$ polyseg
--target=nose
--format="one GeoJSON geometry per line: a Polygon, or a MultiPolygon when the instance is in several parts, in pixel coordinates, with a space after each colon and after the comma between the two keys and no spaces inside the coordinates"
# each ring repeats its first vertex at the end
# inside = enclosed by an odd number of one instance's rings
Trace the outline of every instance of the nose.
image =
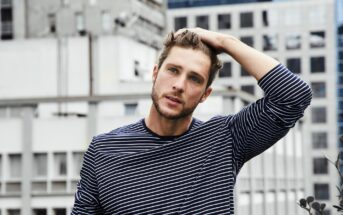
{"type": "Polygon", "coordinates": [[[186,83],[186,78],[181,76],[179,76],[175,81],[173,84],[173,90],[178,91],[180,93],[184,92],[186,83]]]}

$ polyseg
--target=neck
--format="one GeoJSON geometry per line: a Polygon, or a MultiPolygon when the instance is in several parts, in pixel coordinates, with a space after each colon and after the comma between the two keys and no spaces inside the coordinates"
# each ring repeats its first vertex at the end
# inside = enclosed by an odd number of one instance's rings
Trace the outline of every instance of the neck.
{"type": "Polygon", "coordinates": [[[145,119],[146,126],[155,133],[161,136],[176,136],[181,135],[186,132],[189,128],[191,124],[192,120],[192,115],[190,115],[186,117],[178,119],[170,119],[163,116],[155,109],[154,105],[150,108],[150,112],[149,114],[145,119]]]}

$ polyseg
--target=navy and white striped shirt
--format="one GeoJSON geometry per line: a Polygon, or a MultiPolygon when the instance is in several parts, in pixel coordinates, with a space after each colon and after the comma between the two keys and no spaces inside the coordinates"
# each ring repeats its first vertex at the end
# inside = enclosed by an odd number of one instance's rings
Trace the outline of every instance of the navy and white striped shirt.
{"type": "Polygon", "coordinates": [[[234,115],[214,117],[205,123],[194,118],[188,131],[180,136],[168,137],[161,137],[149,130],[143,120],[114,130],[108,133],[94,137],[85,155],[72,214],[218,214],[234,214],[234,187],[237,174],[245,162],[264,151],[284,136],[303,114],[311,99],[311,91],[308,85],[282,65],[278,65],[263,77],[258,83],[265,93],[265,97],[244,108],[238,113],[234,115]]]}

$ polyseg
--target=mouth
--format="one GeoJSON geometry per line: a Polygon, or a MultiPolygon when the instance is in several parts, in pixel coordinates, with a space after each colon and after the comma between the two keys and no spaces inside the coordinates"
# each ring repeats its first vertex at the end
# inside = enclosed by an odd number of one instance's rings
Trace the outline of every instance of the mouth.
{"type": "Polygon", "coordinates": [[[173,102],[181,104],[183,102],[181,100],[176,97],[170,96],[165,96],[167,99],[173,102]]]}

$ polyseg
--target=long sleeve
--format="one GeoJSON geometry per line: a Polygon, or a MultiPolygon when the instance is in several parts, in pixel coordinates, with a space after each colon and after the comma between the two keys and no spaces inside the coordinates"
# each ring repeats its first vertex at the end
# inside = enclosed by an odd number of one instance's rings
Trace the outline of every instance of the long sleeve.
{"type": "Polygon", "coordinates": [[[71,215],[87,214],[103,214],[102,209],[101,211],[100,204],[98,198],[98,188],[96,178],[95,156],[95,152],[93,140],[85,154],[83,163],[80,174],[81,178],[78,184],[76,193],[75,194],[75,200],[73,209],[71,215]]]}
{"type": "Polygon", "coordinates": [[[310,103],[312,96],[310,87],[307,84],[281,64],[279,64],[265,75],[258,83],[260,87],[264,90],[265,96],[261,99],[243,109],[238,113],[227,119],[227,124],[231,131],[234,141],[234,148],[236,161],[239,168],[248,160],[266,150],[284,136],[295,125],[296,121],[302,117],[306,108],[310,103]]]}

